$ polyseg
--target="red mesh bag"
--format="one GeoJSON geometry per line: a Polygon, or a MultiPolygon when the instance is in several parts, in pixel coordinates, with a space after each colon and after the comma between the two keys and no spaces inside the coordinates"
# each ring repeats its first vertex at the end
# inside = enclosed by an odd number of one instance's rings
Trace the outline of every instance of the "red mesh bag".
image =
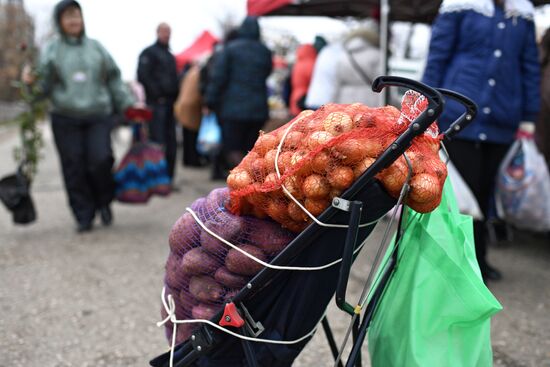
{"type": "MultiPolygon", "coordinates": [[[[233,215],[225,207],[229,199],[229,192],[227,188],[213,190],[206,198],[197,199],[190,207],[196,218],[190,212],[186,212],[176,221],[169,235],[170,252],[165,267],[165,296],[172,295],[175,305],[176,320],[209,319],[224,307],[225,302],[231,299],[263,266],[215,237],[213,233],[228,241],[242,250],[262,261],[269,262],[296,236],[283,228],[279,224],[269,220],[233,215]],[[211,234],[200,225],[199,221],[212,232],[211,234]]],[[[183,323],[177,325],[176,344],[186,340],[199,325],[198,323],[183,323]]],[[[174,325],[169,321],[165,324],[167,337],[171,340],[174,325]]],[[[167,318],[167,313],[163,305],[161,312],[162,319],[167,318]]]]}
{"type": "MultiPolygon", "coordinates": [[[[230,210],[236,214],[247,214],[261,218],[270,217],[292,232],[300,232],[312,221],[307,212],[315,217],[322,213],[330,204],[332,199],[346,190],[409,125],[428,105],[426,98],[415,91],[408,91],[403,98],[401,111],[391,106],[371,108],[361,104],[328,104],[315,111],[305,111],[283,126],[269,133],[260,133],[254,147],[236,168],[231,171],[227,181],[231,194],[230,210]]],[[[407,204],[419,212],[429,212],[439,205],[444,181],[447,173],[445,164],[441,161],[438,154],[440,138],[437,126],[434,122],[425,133],[415,139],[407,152],[413,167],[410,193],[406,200],[407,204]]],[[[405,158],[401,157],[377,176],[391,196],[397,197],[406,179],[408,170],[405,158]]]]}

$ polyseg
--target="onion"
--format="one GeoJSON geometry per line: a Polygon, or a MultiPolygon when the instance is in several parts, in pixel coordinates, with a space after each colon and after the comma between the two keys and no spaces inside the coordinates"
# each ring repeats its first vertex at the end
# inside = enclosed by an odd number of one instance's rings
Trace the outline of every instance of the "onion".
{"type": "Polygon", "coordinates": [[[326,178],[318,174],[313,174],[307,177],[306,177],[302,186],[302,190],[304,194],[307,198],[313,199],[317,199],[325,197],[329,194],[330,190],[329,184],[326,178]]]}
{"type": "Polygon", "coordinates": [[[408,169],[405,161],[403,157],[401,156],[393,163],[388,168],[381,172],[381,177],[383,185],[387,189],[389,193],[396,197],[400,192],[407,179],[408,169]]]}
{"type": "Polygon", "coordinates": [[[274,188],[278,187],[279,185],[279,180],[276,173],[275,172],[271,172],[273,173],[270,173],[265,177],[264,182],[262,186],[268,186],[274,188]]]}
{"type": "Polygon", "coordinates": [[[302,199],[304,196],[302,189],[303,180],[298,176],[290,176],[284,180],[284,185],[285,187],[292,196],[297,199],[302,199]]]}
{"type": "Polygon", "coordinates": [[[366,157],[366,153],[363,147],[362,141],[357,139],[347,139],[333,146],[332,150],[332,154],[343,163],[346,165],[351,165],[355,164],[359,162],[366,157]]]}
{"type": "Polygon", "coordinates": [[[271,133],[267,134],[261,131],[259,136],[254,146],[253,150],[259,154],[259,155],[264,156],[268,151],[277,147],[279,143],[279,140],[276,135],[271,133]]]}
{"type": "Polygon", "coordinates": [[[298,233],[301,232],[308,226],[309,222],[301,222],[289,221],[284,223],[283,222],[282,226],[292,232],[298,233]]]}
{"type": "Polygon", "coordinates": [[[367,139],[363,139],[361,140],[362,148],[365,152],[366,156],[375,158],[377,157],[384,151],[385,147],[383,143],[378,139],[373,138],[369,138],[367,139]]]}
{"type": "Polygon", "coordinates": [[[250,174],[245,170],[241,168],[234,168],[230,173],[227,179],[227,184],[230,189],[235,190],[243,188],[253,183],[253,180],[250,174]]]}
{"type": "Polygon", "coordinates": [[[282,152],[279,156],[277,163],[280,173],[283,174],[291,167],[292,163],[292,158],[294,153],[290,151],[285,151],[287,152],[282,152]]]}
{"type": "Polygon", "coordinates": [[[439,205],[441,201],[442,195],[438,195],[440,196],[429,202],[423,203],[414,202],[416,201],[409,199],[407,201],[407,205],[411,208],[417,212],[422,213],[427,213],[432,211],[439,206],[439,205]]]}
{"type": "Polygon", "coordinates": [[[285,221],[289,220],[287,209],[287,205],[284,201],[276,199],[269,199],[267,202],[267,206],[265,210],[268,215],[276,221],[280,223],[284,223],[285,221]]]}
{"type": "Polygon", "coordinates": [[[283,146],[285,150],[296,150],[299,146],[303,144],[303,141],[305,137],[305,134],[301,132],[297,131],[292,131],[287,134],[287,135],[284,141],[283,146]]]}
{"type": "Polygon", "coordinates": [[[307,221],[309,217],[307,215],[296,203],[291,201],[288,205],[287,209],[289,215],[294,221],[299,222],[303,222],[307,221]]]}
{"type": "Polygon", "coordinates": [[[291,161],[291,165],[293,169],[297,166],[301,166],[295,172],[295,174],[302,174],[306,175],[311,172],[311,165],[306,162],[307,161],[301,162],[301,161],[305,159],[307,157],[308,153],[309,152],[302,150],[300,150],[295,152],[292,156],[291,161]]]}
{"type": "Polygon", "coordinates": [[[306,142],[307,146],[310,150],[314,150],[319,146],[325,146],[333,137],[333,135],[325,131],[315,131],[309,135],[306,142]]]}
{"type": "Polygon", "coordinates": [[[353,171],[350,167],[344,166],[338,166],[329,170],[327,174],[327,178],[329,183],[333,188],[338,189],[345,189],[351,186],[355,178],[353,171]]]}
{"type": "Polygon", "coordinates": [[[268,166],[266,160],[263,158],[256,158],[250,165],[249,171],[257,182],[259,180],[262,178],[267,174],[268,170],[268,166]]]}
{"type": "Polygon", "coordinates": [[[330,205],[330,201],[329,200],[325,198],[319,199],[311,199],[307,198],[304,205],[306,209],[309,212],[314,216],[316,217],[323,213],[326,208],[330,205]]]}
{"type": "Polygon", "coordinates": [[[442,187],[437,177],[431,174],[424,173],[420,173],[412,177],[411,182],[411,190],[409,194],[410,199],[421,204],[435,201],[439,197],[442,190],[442,187]]]}
{"type": "Polygon", "coordinates": [[[354,126],[351,118],[348,114],[341,112],[331,112],[323,121],[323,126],[324,130],[328,132],[334,136],[336,136],[349,131],[353,129],[354,126]]]}
{"type": "Polygon", "coordinates": [[[375,161],[375,158],[367,157],[360,162],[355,166],[353,170],[355,179],[356,179],[362,175],[375,161]]]}
{"type": "Polygon", "coordinates": [[[264,158],[265,160],[267,169],[269,172],[274,171],[275,171],[275,161],[277,150],[275,149],[271,149],[273,150],[268,151],[265,156],[264,158]]]}
{"type": "Polygon", "coordinates": [[[333,159],[327,151],[323,150],[314,156],[312,160],[311,165],[312,170],[316,173],[324,174],[333,164],[333,159]]]}
{"type": "Polygon", "coordinates": [[[261,158],[259,154],[253,151],[250,151],[242,160],[238,168],[241,168],[248,171],[252,162],[259,158],[261,158]]]}
{"type": "Polygon", "coordinates": [[[439,181],[442,186],[444,185],[447,175],[447,166],[438,156],[429,162],[429,165],[433,167],[433,170],[439,181]]]}

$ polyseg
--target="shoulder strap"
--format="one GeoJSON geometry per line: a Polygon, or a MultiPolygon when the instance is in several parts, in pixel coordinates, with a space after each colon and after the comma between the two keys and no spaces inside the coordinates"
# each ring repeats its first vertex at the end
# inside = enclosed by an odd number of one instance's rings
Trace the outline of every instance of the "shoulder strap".
{"type": "Polygon", "coordinates": [[[367,85],[371,86],[373,81],[372,80],[360,66],[355,59],[351,51],[345,47],[344,46],[345,51],[348,56],[349,59],[352,66],[359,74],[361,78],[367,85]]]}

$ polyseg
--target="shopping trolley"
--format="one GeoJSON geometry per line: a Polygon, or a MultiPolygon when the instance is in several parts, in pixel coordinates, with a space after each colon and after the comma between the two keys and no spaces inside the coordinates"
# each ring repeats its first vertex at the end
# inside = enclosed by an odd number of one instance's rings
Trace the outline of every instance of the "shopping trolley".
{"type": "MultiPolygon", "coordinates": [[[[325,311],[333,296],[339,308],[352,317],[347,335],[352,335],[352,347],[345,366],[361,366],[361,348],[374,313],[396,264],[398,246],[394,247],[388,261],[376,269],[384,244],[397,217],[398,209],[408,191],[409,185],[405,184],[398,199],[392,198],[375,178],[376,174],[393,163],[399,156],[403,155],[415,137],[423,133],[443,111],[445,103],[444,96],[464,104],[465,111],[443,134],[447,140],[462,130],[475,116],[477,108],[473,102],[458,93],[442,89],[436,90],[419,82],[399,77],[382,76],[375,80],[372,89],[377,92],[388,86],[398,86],[414,90],[425,96],[428,102],[427,107],[357,180],[317,218],[322,223],[341,224],[339,228],[328,228],[314,222],[302,232],[280,253],[269,264],[277,266],[316,267],[320,264],[336,264],[319,271],[281,271],[266,266],[236,294],[211,320],[194,331],[192,337],[149,362],[153,367],[214,366],[290,366],[310,339],[319,324],[323,327],[336,364],[343,367],[343,356],[336,344],[325,311]],[[372,231],[378,220],[389,212],[394,208],[379,250],[361,296],[369,298],[363,307],[350,304],[345,298],[351,266],[362,244],[372,231]],[[375,272],[379,275],[372,287],[375,272]]],[[[399,217],[397,228],[397,245],[402,234],[401,221],[399,217]]],[[[411,166],[406,156],[410,177],[411,166]]]]}

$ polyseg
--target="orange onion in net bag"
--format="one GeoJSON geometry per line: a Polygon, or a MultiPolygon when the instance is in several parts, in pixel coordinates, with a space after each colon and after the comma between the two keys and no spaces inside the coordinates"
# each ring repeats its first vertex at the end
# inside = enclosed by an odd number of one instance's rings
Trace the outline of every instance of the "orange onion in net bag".
{"type": "MultiPolygon", "coordinates": [[[[343,105],[328,104],[313,112],[303,113],[285,125],[270,133],[261,133],[253,149],[249,154],[254,159],[246,159],[233,171],[228,179],[228,185],[231,190],[231,200],[228,207],[233,213],[256,215],[265,213],[284,227],[295,231],[311,221],[289,197],[290,195],[313,215],[319,215],[327,208],[332,198],[340,195],[351,186],[396,139],[427,106],[426,99],[417,93],[408,92],[403,100],[402,113],[394,107],[371,108],[360,104],[343,105]]],[[[426,174],[435,179],[417,177],[410,204],[417,205],[437,200],[446,176],[446,167],[436,160],[440,137],[435,123],[426,132],[415,138],[407,152],[413,167],[413,175],[426,174]]],[[[407,176],[407,167],[402,157],[376,176],[391,196],[398,197],[407,176]]]]}
{"type": "Polygon", "coordinates": [[[332,112],[324,118],[323,122],[323,126],[324,130],[328,132],[334,136],[337,136],[343,133],[351,131],[355,127],[352,118],[348,114],[341,112],[332,112]]]}
{"type": "Polygon", "coordinates": [[[316,173],[323,174],[329,169],[333,166],[333,162],[334,158],[325,150],[323,150],[314,156],[311,162],[311,167],[312,171],[316,173]]]}
{"type": "Polygon", "coordinates": [[[410,199],[415,202],[423,204],[436,201],[441,192],[441,185],[437,177],[431,174],[425,173],[421,173],[412,177],[410,184],[411,188],[409,195],[410,199]]]}
{"type": "Polygon", "coordinates": [[[327,175],[328,182],[333,189],[342,190],[347,188],[351,186],[355,179],[353,169],[347,166],[337,166],[330,170],[327,175]]]}
{"type": "Polygon", "coordinates": [[[359,139],[347,139],[333,146],[332,150],[332,154],[342,163],[346,165],[352,165],[360,161],[366,157],[367,153],[364,147],[364,142],[359,139]]]}

